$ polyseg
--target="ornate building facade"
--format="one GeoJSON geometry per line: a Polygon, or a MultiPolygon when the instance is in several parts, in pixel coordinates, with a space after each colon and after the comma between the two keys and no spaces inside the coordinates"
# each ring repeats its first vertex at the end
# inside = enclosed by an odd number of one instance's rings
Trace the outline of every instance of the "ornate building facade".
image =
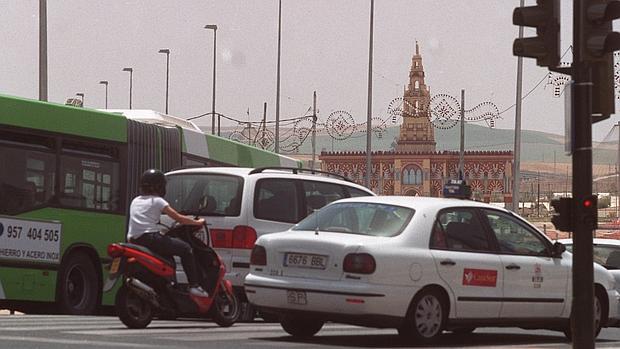
{"type": "MultiPolygon", "coordinates": [[[[441,196],[443,185],[447,180],[458,178],[459,151],[436,151],[436,144],[429,111],[430,89],[425,82],[425,75],[417,42],[416,51],[413,57],[408,82],[403,95],[403,116],[395,151],[378,151],[372,153],[371,189],[378,194],[383,195],[441,196]]],[[[513,155],[511,151],[466,151],[464,155],[464,177],[471,186],[473,195],[476,200],[508,203],[512,201],[511,187],[512,181],[513,155]]],[[[322,152],[320,156],[322,170],[341,174],[363,185],[366,177],[366,152],[322,152]]]]}

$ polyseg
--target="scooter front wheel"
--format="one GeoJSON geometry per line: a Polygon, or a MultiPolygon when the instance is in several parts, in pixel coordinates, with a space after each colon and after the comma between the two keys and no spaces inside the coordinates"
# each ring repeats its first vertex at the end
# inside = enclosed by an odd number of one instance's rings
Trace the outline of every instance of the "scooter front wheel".
{"type": "Polygon", "coordinates": [[[231,327],[238,319],[241,312],[240,302],[237,296],[233,293],[229,293],[224,289],[220,289],[213,302],[211,310],[211,316],[213,321],[221,327],[231,327]]]}
{"type": "Polygon", "coordinates": [[[153,310],[151,304],[141,298],[134,292],[126,286],[122,286],[119,290],[116,296],[115,308],[120,319],[128,328],[139,329],[145,328],[152,321],[153,315],[153,310]]]}

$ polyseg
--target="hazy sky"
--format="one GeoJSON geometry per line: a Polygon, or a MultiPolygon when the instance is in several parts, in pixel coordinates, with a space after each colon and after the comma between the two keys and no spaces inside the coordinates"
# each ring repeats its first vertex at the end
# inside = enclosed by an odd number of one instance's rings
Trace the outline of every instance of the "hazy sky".
{"type": "MultiPolygon", "coordinates": [[[[48,0],[49,100],[61,103],[78,92],[84,92],[86,107],[104,108],[104,88],[98,81],[109,80],[109,108],[128,108],[129,75],[121,68],[134,67],[133,108],[165,110],[165,55],[156,53],[161,48],[170,48],[170,114],[186,118],[211,111],[213,31],[203,29],[205,24],[217,24],[217,66],[216,111],[246,121],[249,107],[252,121],[261,119],[263,102],[268,102],[268,118],[275,119],[278,0],[182,0],[48,0]]],[[[483,101],[493,101],[502,111],[515,103],[516,58],[512,56],[512,43],[519,29],[512,24],[512,12],[519,0],[375,0],[373,115],[385,117],[388,103],[403,93],[415,47],[415,39],[419,41],[428,84],[432,93],[445,93],[458,97],[461,89],[466,89],[466,107],[470,108],[483,101]]],[[[324,119],[334,110],[347,110],[360,122],[366,119],[369,20],[369,0],[282,0],[281,118],[300,116],[312,105],[312,92],[317,90],[319,118],[324,119]]],[[[0,46],[0,93],[38,99],[38,0],[0,0],[0,46]]],[[[553,98],[553,89],[544,81],[523,103],[523,128],[562,134],[564,127],[564,98],[553,98]]],[[[533,59],[524,59],[524,95],[545,77],[548,70],[536,66],[533,59]]],[[[571,2],[563,1],[563,51],[570,45],[571,2]]],[[[594,126],[594,137],[601,139],[619,119],[615,114],[611,119],[594,126]]],[[[514,109],[510,109],[496,125],[500,128],[514,128],[514,109]]],[[[199,124],[211,124],[208,119],[200,119],[199,124]]]]}

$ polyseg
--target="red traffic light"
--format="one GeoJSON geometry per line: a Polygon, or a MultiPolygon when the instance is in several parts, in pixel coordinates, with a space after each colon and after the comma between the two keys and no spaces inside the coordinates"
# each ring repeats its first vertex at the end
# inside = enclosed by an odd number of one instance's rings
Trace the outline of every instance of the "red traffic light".
{"type": "Polygon", "coordinates": [[[587,199],[583,201],[583,205],[585,208],[589,208],[593,205],[593,201],[591,199],[587,199]]]}

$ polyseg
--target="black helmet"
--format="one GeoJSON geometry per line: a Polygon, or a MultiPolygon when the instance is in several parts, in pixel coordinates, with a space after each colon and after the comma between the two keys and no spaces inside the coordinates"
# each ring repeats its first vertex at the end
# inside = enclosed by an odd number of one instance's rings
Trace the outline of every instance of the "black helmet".
{"type": "Polygon", "coordinates": [[[140,181],[140,187],[143,194],[156,194],[160,196],[165,196],[166,190],[166,178],[163,172],[159,170],[155,169],[147,169],[143,174],[140,181]]]}

